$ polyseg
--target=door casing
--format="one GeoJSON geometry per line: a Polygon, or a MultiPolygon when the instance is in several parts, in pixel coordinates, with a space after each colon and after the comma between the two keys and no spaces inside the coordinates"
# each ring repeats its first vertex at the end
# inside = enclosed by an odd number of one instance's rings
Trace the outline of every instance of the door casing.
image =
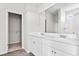
{"type": "Polygon", "coordinates": [[[21,29],[21,34],[22,46],[23,50],[24,48],[24,41],[23,32],[24,34],[23,27],[23,22],[24,16],[23,12],[12,11],[10,10],[6,10],[6,18],[7,22],[6,26],[7,30],[5,31],[7,31],[6,35],[7,33],[6,37],[7,43],[6,41],[7,45],[6,44],[7,48],[6,49],[8,54],[8,38],[9,40],[8,35],[9,35],[8,30],[9,29],[8,24],[9,26],[8,21],[8,14],[9,12],[17,14],[20,14],[22,18],[21,19],[21,23],[22,21],[21,26],[22,26],[21,29]]]}

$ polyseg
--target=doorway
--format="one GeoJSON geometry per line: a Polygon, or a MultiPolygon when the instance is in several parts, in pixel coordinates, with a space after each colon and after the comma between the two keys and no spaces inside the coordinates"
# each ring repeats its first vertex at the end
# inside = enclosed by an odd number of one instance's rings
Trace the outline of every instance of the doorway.
{"type": "Polygon", "coordinates": [[[22,49],[22,15],[14,13],[8,12],[8,52],[16,51],[17,50],[22,49]]]}

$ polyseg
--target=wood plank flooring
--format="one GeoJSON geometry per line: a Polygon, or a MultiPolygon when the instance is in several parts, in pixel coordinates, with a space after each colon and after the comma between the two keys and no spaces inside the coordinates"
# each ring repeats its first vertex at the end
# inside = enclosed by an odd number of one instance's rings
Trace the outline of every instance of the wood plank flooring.
{"type": "Polygon", "coordinates": [[[27,53],[24,49],[19,49],[21,50],[15,50],[17,51],[10,52],[6,54],[0,55],[3,56],[35,56],[31,53],[27,53]]]}

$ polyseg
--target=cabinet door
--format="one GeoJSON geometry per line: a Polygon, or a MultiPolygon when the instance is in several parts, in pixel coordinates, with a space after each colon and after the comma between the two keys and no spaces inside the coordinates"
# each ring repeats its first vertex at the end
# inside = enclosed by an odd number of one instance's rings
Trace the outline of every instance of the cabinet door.
{"type": "Polygon", "coordinates": [[[42,47],[41,38],[33,37],[32,36],[32,41],[31,48],[32,46],[31,50],[34,55],[41,56],[42,54],[42,47]]]}
{"type": "Polygon", "coordinates": [[[43,46],[43,56],[54,56],[54,49],[48,46],[44,45],[43,46]]]}

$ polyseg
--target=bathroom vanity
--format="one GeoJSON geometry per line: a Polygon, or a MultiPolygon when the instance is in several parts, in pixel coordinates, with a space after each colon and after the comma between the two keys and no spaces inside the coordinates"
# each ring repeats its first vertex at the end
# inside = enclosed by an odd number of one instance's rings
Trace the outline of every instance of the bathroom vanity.
{"type": "Polygon", "coordinates": [[[76,38],[78,37],[74,34],[64,34],[50,33],[30,33],[28,36],[28,50],[34,54],[34,55],[39,56],[78,56],[79,54],[79,39],[76,38]]]}

